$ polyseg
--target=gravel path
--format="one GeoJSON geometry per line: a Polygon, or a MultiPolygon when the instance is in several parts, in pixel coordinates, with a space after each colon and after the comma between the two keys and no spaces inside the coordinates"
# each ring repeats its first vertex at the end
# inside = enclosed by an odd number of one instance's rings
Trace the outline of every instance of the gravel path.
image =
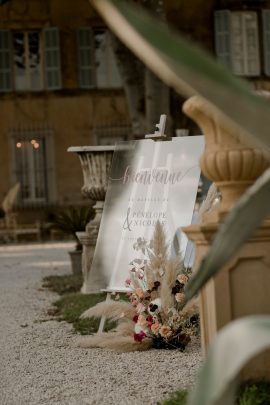
{"type": "Polygon", "coordinates": [[[72,247],[70,243],[50,243],[41,245],[0,246],[0,405],[81,405],[85,404],[112,405],[153,405],[177,389],[187,387],[193,383],[201,359],[199,344],[194,342],[185,353],[175,351],[153,350],[141,353],[120,354],[102,349],[83,349],[75,347],[76,338],[72,330],[72,326],[63,322],[51,321],[42,322],[46,317],[46,311],[58,296],[41,288],[42,277],[53,274],[64,274],[70,271],[67,251],[72,247]]]}

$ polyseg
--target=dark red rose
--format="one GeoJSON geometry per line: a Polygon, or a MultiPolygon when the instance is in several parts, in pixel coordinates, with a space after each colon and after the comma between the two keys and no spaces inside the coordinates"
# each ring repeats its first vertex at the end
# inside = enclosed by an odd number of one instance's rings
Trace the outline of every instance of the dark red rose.
{"type": "Polygon", "coordinates": [[[146,336],[145,332],[141,331],[140,333],[135,333],[134,336],[134,341],[137,342],[141,343],[145,336],[146,336]]]}
{"type": "Polygon", "coordinates": [[[134,315],[133,320],[136,324],[138,320],[138,315],[134,315]]]}

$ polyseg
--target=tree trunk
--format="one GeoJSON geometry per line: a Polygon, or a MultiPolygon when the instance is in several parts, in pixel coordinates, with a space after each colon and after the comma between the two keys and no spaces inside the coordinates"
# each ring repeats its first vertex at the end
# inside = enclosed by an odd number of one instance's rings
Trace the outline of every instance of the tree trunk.
{"type": "MultiPolygon", "coordinates": [[[[170,98],[170,91],[168,87],[137,59],[137,58],[115,35],[111,33],[111,43],[122,79],[128,105],[132,128],[132,137],[142,137],[147,133],[154,133],[156,125],[159,121],[161,114],[166,114],[167,118],[166,131],[167,135],[171,135],[170,98]]],[[[154,14],[158,16],[161,20],[165,20],[165,14],[164,5],[162,0],[141,0],[142,5],[144,6],[154,14]]]]}
{"type": "Polygon", "coordinates": [[[171,134],[171,129],[170,106],[170,92],[168,86],[161,82],[159,78],[152,73],[147,67],[145,70],[145,92],[146,114],[146,133],[154,133],[156,125],[159,122],[161,114],[167,114],[167,119],[165,132],[169,137],[171,134]]]}
{"type": "MultiPolygon", "coordinates": [[[[155,75],[147,68],[145,68],[145,94],[146,116],[146,127],[147,133],[153,133],[155,129],[156,124],[159,122],[161,114],[167,114],[167,120],[166,127],[165,131],[167,135],[171,135],[171,127],[170,104],[170,91],[169,87],[165,84],[155,75]]],[[[165,21],[166,19],[164,4],[163,0],[141,0],[142,5],[143,5],[153,14],[157,16],[161,20],[165,21]]]]}
{"type": "Polygon", "coordinates": [[[123,85],[125,92],[131,120],[133,138],[137,136],[142,136],[145,132],[145,112],[144,89],[144,66],[115,35],[111,33],[111,42],[121,77],[122,77],[123,85]]]}

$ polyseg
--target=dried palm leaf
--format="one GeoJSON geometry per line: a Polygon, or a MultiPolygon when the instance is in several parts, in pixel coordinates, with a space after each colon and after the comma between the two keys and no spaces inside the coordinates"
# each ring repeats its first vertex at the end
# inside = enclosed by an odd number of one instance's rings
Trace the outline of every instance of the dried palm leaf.
{"type": "Polygon", "coordinates": [[[166,258],[167,250],[165,234],[164,233],[163,228],[160,223],[161,222],[157,221],[155,228],[153,239],[153,250],[156,256],[161,258],[161,257],[165,259],[166,258]]]}
{"type": "Polygon", "coordinates": [[[131,303],[119,301],[115,301],[111,300],[112,301],[101,302],[85,311],[81,316],[81,318],[97,317],[106,316],[106,318],[114,320],[120,319],[125,317],[131,319],[135,315],[135,311],[134,307],[132,307],[131,303]]]}
{"type": "Polygon", "coordinates": [[[106,348],[120,352],[126,352],[141,351],[148,350],[152,345],[152,339],[145,338],[142,342],[138,343],[134,341],[133,337],[129,336],[123,336],[114,331],[110,333],[103,333],[99,335],[89,336],[81,339],[78,343],[78,347],[89,348],[99,347],[102,348],[106,348]]]}
{"type": "Polygon", "coordinates": [[[119,321],[119,323],[115,330],[119,335],[124,336],[133,336],[134,332],[134,322],[130,320],[127,320],[123,321],[119,321]]]}

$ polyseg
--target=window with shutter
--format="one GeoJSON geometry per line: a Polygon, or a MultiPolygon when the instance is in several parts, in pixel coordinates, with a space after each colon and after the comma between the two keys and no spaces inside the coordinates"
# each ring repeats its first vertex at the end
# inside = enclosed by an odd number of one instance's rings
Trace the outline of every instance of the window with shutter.
{"type": "Polygon", "coordinates": [[[257,13],[251,11],[249,12],[235,12],[231,13],[231,49],[232,69],[233,73],[237,75],[256,76],[260,75],[259,43],[258,38],[258,28],[257,13]]]}
{"type": "Polygon", "coordinates": [[[48,200],[48,185],[47,148],[47,139],[48,135],[46,130],[39,128],[37,130],[24,128],[15,128],[11,130],[11,135],[14,151],[14,168],[16,179],[21,185],[21,204],[42,203],[46,203],[48,200]]]}
{"type": "Polygon", "coordinates": [[[79,82],[80,88],[120,88],[122,84],[121,78],[116,63],[114,54],[111,45],[108,30],[101,28],[82,27],[77,30],[78,54],[78,60],[79,82]]]}
{"type": "Polygon", "coordinates": [[[253,11],[239,11],[219,10],[215,12],[215,37],[216,53],[219,60],[227,66],[231,68],[234,74],[246,76],[258,76],[260,72],[259,35],[258,34],[258,23],[257,12],[253,11]]]}
{"type": "Polygon", "coordinates": [[[60,50],[59,31],[57,27],[52,27],[44,29],[44,46],[45,68],[46,84],[46,88],[50,90],[56,90],[62,88],[61,71],[60,50]]]}
{"type": "Polygon", "coordinates": [[[227,10],[220,10],[215,12],[214,16],[215,20],[214,19],[215,25],[215,44],[216,54],[219,60],[224,64],[229,67],[231,66],[231,48],[230,43],[231,45],[230,34],[230,12],[227,10]]]}
{"type": "Polygon", "coordinates": [[[16,31],[12,33],[12,54],[14,81],[14,89],[21,91],[28,90],[37,91],[44,88],[41,59],[41,36],[39,31],[24,32],[22,31],[16,31]]]}
{"type": "Polygon", "coordinates": [[[270,76],[270,10],[263,10],[263,35],[264,55],[264,72],[266,75],[270,76]]]}
{"type": "Polygon", "coordinates": [[[11,63],[11,36],[10,31],[6,30],[0,30],[0,92],[7,92],[12,90],[12,84],[11,63]]]}
{"type": "Polygon", "coordinates": [[[79,75],[79,82],[80,88],[91,88],[95,87],[95,58],[94,41],[93,30],[89,27],[82,27],[77,30],[78,55],[78,59],[79,67],[78,65],[79,75]]]}

